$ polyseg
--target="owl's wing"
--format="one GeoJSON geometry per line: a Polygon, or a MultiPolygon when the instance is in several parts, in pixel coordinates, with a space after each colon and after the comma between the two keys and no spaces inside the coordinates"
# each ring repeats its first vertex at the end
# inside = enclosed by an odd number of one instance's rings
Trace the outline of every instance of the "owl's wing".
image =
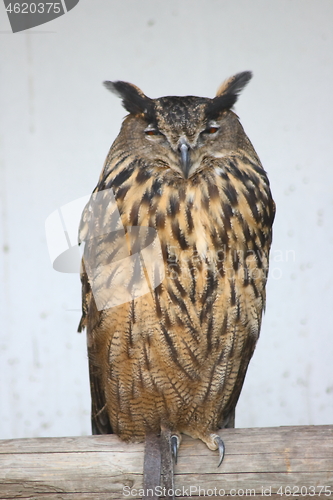
{"type": "Polygon", "coordinates": [[[89,341],[93,327],[99,323],[101,314],[97,309],[93,297],[87,274],[86,274],[83,261],[82,263],[81,277],[82,289],[82,317],[78,329],[79,332],[86,328],[87,329],[88,347],[89,367],[90,387],[92,404],[91,409],[92,434],[112,434],[113,432],[106,409],[106,401],[101,378],[91,360],[89,354],[89,341]]]}
{"type": "Polygon", "coordinates": [[[101,434],[112,434],[113,432],[109,419],[106,408],[106,403],[104,393],[102,386],[100,377],[96,374],[94,365],[89,360],[89,367],[90,385],[92,404],[91,411],[92,435],[101,434]]]}
{"type": "Polygon", "coordinates": [[[246,340],[243,347],[240,365],[239,369],[232,392],[231,396],[228,402],[224,408],[220,418],[219,428],[235,428],[235,411],[245,378],[246,372],[250,361],[254,352],[256,344],[256,340],[253,336],[249,336],[246,340]]]}
{"type": "MultiPolygon", "coordinates": [[[[101,312],[97,309],[83,260],[82,259],[81,268],[82,298],[82,315],[78,330],[80,332],[86,328],[87,332],[89,367],[90,388],[91,398],[91,425],[93,434],[113,434],[112,428],[110,422],[106,408],[106,401],[101,378],[91,360],[89,345],[91,344],[93,335],[94,328],[100,323],[101,317],[101,312]]],[[[81,220],[79,230],[79,244],[86,240],[89,230],[89,225],[91,222],[92,214],[89,201],[84,209],[81,220]]]]}

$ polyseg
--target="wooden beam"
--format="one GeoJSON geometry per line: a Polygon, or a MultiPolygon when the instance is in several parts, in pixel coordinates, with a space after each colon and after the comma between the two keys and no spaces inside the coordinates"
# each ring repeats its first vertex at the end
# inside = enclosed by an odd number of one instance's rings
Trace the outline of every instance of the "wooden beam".
{"type": "MultiPolygon", "coordinates": [[[[226,445],[226,454],[221,467],[217,468],[218,457],[217,452],[212,452],[201,442],[184,436],[179,451],[178,462],[175,468],[175,486],[177,499],[202,498],[249,497],[262,500],[265,496],[275,499],[286,498],[308,500],[315,498],[333,499],[333,426],[299,426],[291,427],[239,429],[226,429],[219,432],[226,445]]],[[[144,444],[126,444],[113,435],[79,437],[18,439],[0,441],[0,499],[73,500],[102,500],[134,498],[141,498],[144,444]]]]}

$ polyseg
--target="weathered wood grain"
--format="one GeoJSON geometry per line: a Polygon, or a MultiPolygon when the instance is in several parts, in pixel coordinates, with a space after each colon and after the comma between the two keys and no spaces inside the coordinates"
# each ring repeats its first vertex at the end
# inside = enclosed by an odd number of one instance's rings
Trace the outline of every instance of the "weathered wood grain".
{"type": "MultiPolygon", "coordinates": [[[[226,455],[221,467],[217,468],[217,452],[210,452],[202,442],[184,436],[179,453],[178,462],[175,468],[175,485],[177,498],[203,498],[248,497],[262,499],[266,496],[277,500],[286,497],[307,500],[315,498],[333,499],[333,426],[301,426],[295,427],[237,429],[226,429],[220,432],[226,446],[226,455]],[[287,494],[281,496],[278,492],[287,494]]],[[[0,441],[0,499],[75,500],[95,500],[141,498],[144,444],[126,444],[113,435],[100,436],[20,439],[0,441]]]]}

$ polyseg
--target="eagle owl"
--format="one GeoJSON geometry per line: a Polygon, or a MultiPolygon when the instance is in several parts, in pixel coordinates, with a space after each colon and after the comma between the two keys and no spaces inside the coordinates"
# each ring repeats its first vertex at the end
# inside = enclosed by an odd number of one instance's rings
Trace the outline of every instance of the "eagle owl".
{"type": "MultiPolygon", "coordinates": [[[[265,289],[275,207],[265,170],[232,108],[240,92],[253,75],[243,71],[222,83],[215,98],[172,96],[150,99],[136,86],[122,81],[105,82],[105,86],[120,97],[128,113],[108,155],[92,199],[83,212],[79,239],[86,242],[82,265],[83,313],[79,329],[87,328],[92,402],[92,424],[94,433],[114,433],[127,441],[143,441],[148,433],[160,434],[166,428],[179,440],[182,433],[200,439],[213,451],[223,446],[216,430],[234,426],[234,411],[259,334],[265,301],[265,289]],[[135,275],[135,266],[118,270],[117,265],[127,256],[134,256],[132,236],[135,228],[154,233],[150,241],[160,257],[159,278],[143,293],[113,302],[111,297],[118,297],[122,282],[128,283],[135,275]]],[[[141,259],[140,276],[148,277],[141,259]]],[[[139,250],[148,244],[142,236],[139,250]]]]}

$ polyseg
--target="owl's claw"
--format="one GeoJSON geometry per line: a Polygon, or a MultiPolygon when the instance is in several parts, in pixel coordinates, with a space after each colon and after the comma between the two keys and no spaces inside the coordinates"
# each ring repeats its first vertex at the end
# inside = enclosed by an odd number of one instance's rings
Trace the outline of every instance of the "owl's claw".
{"type": "Polygon", "coordinates": [[[172,435],[171,438],[171,446],[172,454],[174,461],[175,464],[177,464],[177,460],[179,444],[179,437],[176,435],[172,435]]]}
{"type": "Polygon", "coordinates": [[[219,458],[218,467],[220,466],[223,460],[225,452],[225,446],[223,441],[220,436],[216,436],[214,440],[218,448],[219,452],[219,458]]]}

